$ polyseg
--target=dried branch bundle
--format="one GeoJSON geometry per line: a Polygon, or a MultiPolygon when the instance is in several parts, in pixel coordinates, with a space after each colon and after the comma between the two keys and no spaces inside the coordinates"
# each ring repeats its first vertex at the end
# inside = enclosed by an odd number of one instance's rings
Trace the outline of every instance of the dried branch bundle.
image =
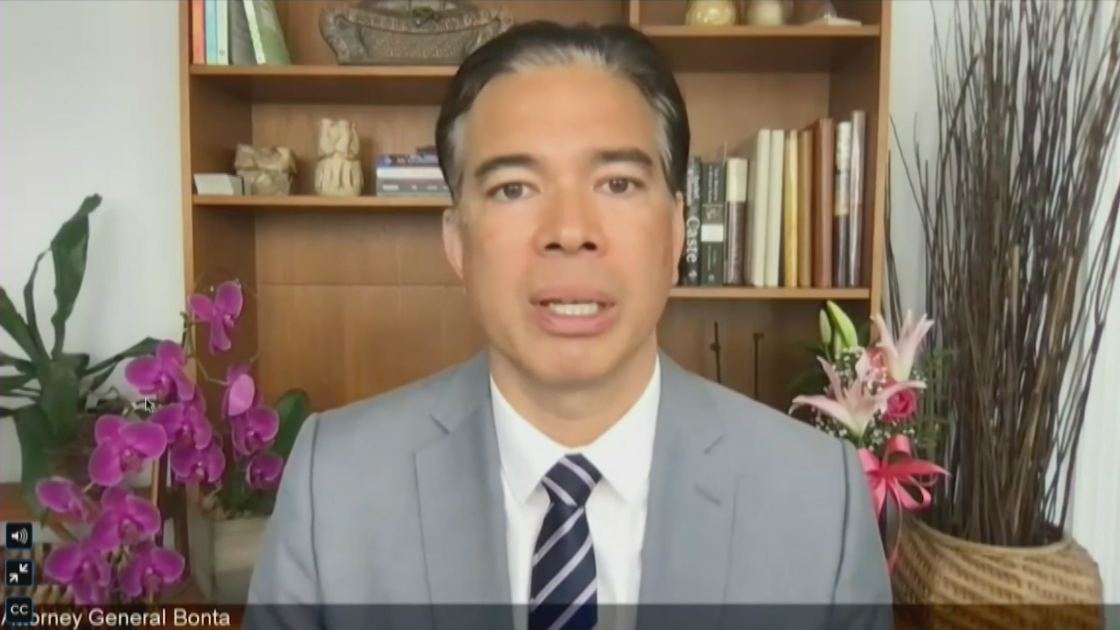
{"type": "Polygon", "coordinates": [[[948,50],[937,44],[934,57],[939,137],[931,162],[915,143],[914,166],[904,165],[922,222],[927,273],[926,307],[936,324],[929,343],[956,353],[951,369],[945,372],[939,414],[951,420],[952,429],[934,456],[951,474],[952,481],[935,486],[935,503],[925,517],[938,529],[982,544],[1029,547],[1049,542],[1066,524],[1072,479],[1094,367],[1117,273],[1116,229],[1120,190],[1103,186],[1116,140],[1119,46],[1116,19],[1101,2],[1053,2],[1049,0],[957,1],[948,50]]]}

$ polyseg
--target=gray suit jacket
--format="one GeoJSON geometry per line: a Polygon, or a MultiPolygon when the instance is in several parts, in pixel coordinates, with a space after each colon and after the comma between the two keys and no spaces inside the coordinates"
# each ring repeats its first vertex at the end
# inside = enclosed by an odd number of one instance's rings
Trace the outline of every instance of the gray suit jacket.
{"type": "MultiPolygon", "coordinates": [[[[487,353],[393,392],[308,418],[292,452],[252,578],[247,625],[255,629],[342,627],[347,618],[363,629],[396,626],[413,630],[510,629],[508,612],[480,620],[445,604],[508,604],[510,599],[503,504],[496,437],[492,419],[487,353]],[[420,606],[345,607],[341,604],[407,604],[420,606]]],[[[663,609],[647,613],[639,606],[639,629],[746,627],[729,620],[726,605],[789,604],[788,608],[767,607],[768,614],[798,613],[803,619],[774,618],[772,627],[888,628],[891,595],[887,569],[867,485],[853,447],[748,398],[689,372],[661,354],[662,389],[651,471],[647,529],[641,560],[640,604],[678,604],[678,622],[663,609]]],[[[474,606],[473,614],[493,615],[499,606],[474,606]]]]}

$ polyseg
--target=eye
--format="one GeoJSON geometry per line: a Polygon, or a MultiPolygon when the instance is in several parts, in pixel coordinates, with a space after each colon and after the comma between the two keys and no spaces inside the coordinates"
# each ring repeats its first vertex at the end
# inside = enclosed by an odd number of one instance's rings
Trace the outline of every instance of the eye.
{"type": "Polygon", "coordinates": [[[510,201],[518,199],[524,196],[527,191],[527,187],[524,183],[518,182],[511,182],[497,186],[489,191],[487,196],[491,198],[495,198],[501,201],[510,201]]]}
{"type": "Polygon", "coordinates": [[[642,187],[642,183],[632,178],[624,177],[616,177],[608,179],[605,183],[606,191],[614,195],[621,195],[629,193],[642,187]]]}

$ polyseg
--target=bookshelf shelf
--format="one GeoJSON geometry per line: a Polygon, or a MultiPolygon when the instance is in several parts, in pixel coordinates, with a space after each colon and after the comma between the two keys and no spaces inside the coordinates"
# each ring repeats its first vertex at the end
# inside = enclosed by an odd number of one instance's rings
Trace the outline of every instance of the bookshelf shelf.
{"type": "Polygon", "coordinates": [[[642,28],[643,32],[652,39],[676,71],[727,72],[827,72],[863,49],[877,45],[880,32],[878,25],[856,26],[797,26],[775,27],[732,26],[720,27],[698,27],[678,25],[651,25],[642,28]]]}
{"type": "Polygon", "coordinates": [[[439,104],[448,81],[456,71],[456,66],[341,66],[319,65],[261,66],[222,66],[190,65],[190,75],[193,80],[207,83],[231,93],[240,98],[259,103],[355,103],[393,105],[408,105],[439,104]]]}
{"type": "Polygon", "coordinates": [[[381,197],[371,196],[349,197],[331,197],[307,195],[275,196],[209,196],[195,195],[193,199],[195,206],[221,208],[234,211],[245,210],[263,211],[280,210],[351,210],[359,212],[400,211],[412,210],[426,212],[442,210],[450,205],[450,199],[442,197],[381,197]]]}
{"type": "Polygon", "coordinates": [[[867,288],[837,288],[833,289],[811,288],[785,288],[781,287],[771,288],[749,287],[674,287],[671,291],[670,297],[674,299],[717,300],[813,300],[818,301],[831,300],[835,301],[866,300],[871,292],[867,288]]]}
{"type": "MultiPolygon", "coordinates": [[[[229,363],[257,359],[255,375],[266,399],[294,386],[307,390],[316,409],[333,408],[399,387],[471,357],[485,341],[458,278],[445,259],[440,214],[451,202],[446,197],[378,197],[371,186],[377,157],[432,146],[439,105],[457,65],[340,65],[318,27],[321,12],[335,0],[274,1],[274,5],[292,65],[200,65],[192,50],[191,1],[180,4],[180,91],[185,285],[193,288],[199,278],[239,278],[254,295],[241,319],[238,345],[226,356],[200,358],[209,374],[224,374],[229,363]],[[290,196],[210,196],[194,194],[194,174],[231,172],[237,144],[291,148],[297,167],[290,196]],[[360,138],[359,159],[366,184],[362,197],[336,198],[315,195],[317,127],[322,118],[352,121],[360,138]]],[[[723,373],[723,384],[780,409],[788,409],[788,385],[806,366],[800,345],[818,337],[818,313],[825,299],[840,302],[853,320],[864,321],[878,309],[882,297],[891,33],[891,0],[832,0],[840,16],[860,21],[861,26],[686,27],[687,0],[487,0],[486,5],[508,7],[516,23],[545,18],[565,23],[628,24],[647,34],[675,70],[692,126],[690,155],[710,161],[749,156],[750,141],[763,130],[802,131],[829,119],[838,123],[859,110],[867,114],[859,215],[848,231],[859,234],[857,287],[674,286],[657,332],[661,347],[686,369],[713,378],[710,348],[717,325],[720,343],[730,357],[750,357],[761,351],[765,371],[756,375],[751,361],[734,359],[723,373]]]]}

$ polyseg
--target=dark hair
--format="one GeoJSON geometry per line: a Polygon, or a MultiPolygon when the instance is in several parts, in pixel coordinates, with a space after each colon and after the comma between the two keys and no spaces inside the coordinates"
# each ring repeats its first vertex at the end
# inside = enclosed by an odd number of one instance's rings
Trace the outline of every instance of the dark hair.
{"type": "Polygon", "coordinates": [[[464,60],[451,82],[443,102],[436,125],[436,146],[441,169],[453,195],[458,196],[463,167],[458,162],[460,147],[456,146],[456,128],[471,108],[479,93],[495,77],[527,67],[563,65],[581,57],[600,60],[606,69],[615,71],[638,87],[654,111],[663,134],[662,165],[670,190],[675,193],[684,191],[690,141],[690,131],[685,104],[674,75],[649,39],[639,31],[624,25],[595,26],[584,23],[570,26],[548,21],[533,21],[515,25],[476,50],[464,60]]]}

